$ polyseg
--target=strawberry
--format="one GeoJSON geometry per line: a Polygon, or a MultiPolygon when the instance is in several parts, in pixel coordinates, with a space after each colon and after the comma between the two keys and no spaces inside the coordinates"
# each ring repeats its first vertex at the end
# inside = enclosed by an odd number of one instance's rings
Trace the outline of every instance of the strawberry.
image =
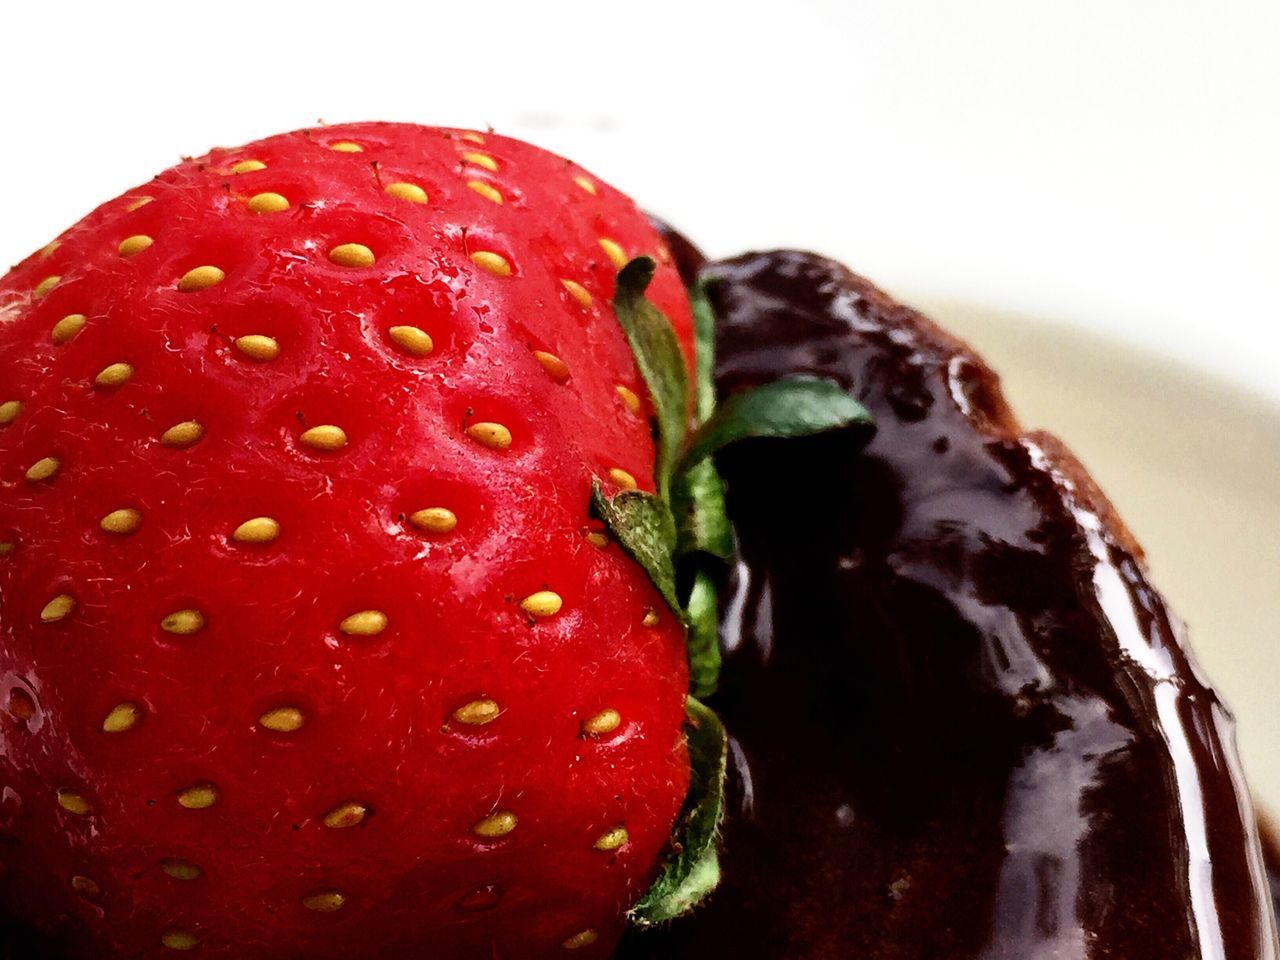
{"type": "Polygon", "coordinates": [[[0,898],[10,912],[58,939],[70,956],[308,958],[606,956],[654,875],[690,779],[683,732],[687,675],[682,627],[642,568],[589,515],[593,482],[606,492],[656,489],[649,397],[610,304],[617,269],[638,253],[659,261],[646,295],[671,320],[686,357],[693,351],[689,304],[665,247],[630,199],[564,159],[500,135],[402,125],[362,124],[291,133],[187,162],[98,209],[0,281],[0,898]]]}

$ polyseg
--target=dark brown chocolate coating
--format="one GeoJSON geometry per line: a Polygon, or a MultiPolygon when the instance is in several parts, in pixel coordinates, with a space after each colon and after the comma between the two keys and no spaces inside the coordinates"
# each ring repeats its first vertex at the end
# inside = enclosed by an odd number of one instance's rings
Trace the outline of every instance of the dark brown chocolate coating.
{"type": "Polygon", "coordinates": [[[1274,823],[1263,817],[1259,820],[1259,829],[1263,850],[1263,856],[1268,878],[1273,905],[1277,918],[1280,918],[1280,835],[1277,835],[1274,823]]]}
{"type": "Polygon", "coordinates": [[[1004,403],[995,374],[965,346],[834,262],[803,253],[775,251],[704,266],[719,321],[718,386],[723,394],[795,373],[828,377],[849,389],[877,418],[874,437],[850,431],[787,444],[761,440],[733,451],[722,462],[742,551],[723,619],[726,673],[715,703],[734,739],[734,783],[724,837],[723,884],[706,906],[666,931],[634,937],[623,949],[625,958],[883,958],[1276,960],[1276,933],[1253,812],[1239,774],[1230,715],[1189,658],[1183,629],[1148,582],[1139,548],[1079,464],[1051,436],[1022,433],[1004,403]]]}

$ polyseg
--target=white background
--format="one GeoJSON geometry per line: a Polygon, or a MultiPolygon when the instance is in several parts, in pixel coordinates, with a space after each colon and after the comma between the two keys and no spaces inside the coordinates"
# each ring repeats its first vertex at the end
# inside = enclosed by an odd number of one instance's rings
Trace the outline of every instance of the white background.
{"type": "Polygon", "coordinates": [[[577,2],[482,0],[402,2],[341,3],[0,3],[0,262],[14,262],[98,204],[187,155],[316,122],[373,119],[488,125],[567,153],[681,225],[713,253],[795,244],[832,253],[905,297],[986,305],[1047,320],[1097,328],[1197,364],[1280,399],[1280,4],[1272,0],[1053,0],[851,0],[577,2]]]}

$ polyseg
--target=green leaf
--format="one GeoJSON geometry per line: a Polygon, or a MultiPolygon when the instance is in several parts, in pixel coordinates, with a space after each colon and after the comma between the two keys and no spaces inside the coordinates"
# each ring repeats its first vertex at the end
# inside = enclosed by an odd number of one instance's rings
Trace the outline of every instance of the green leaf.
{"type": "Polygon", "coordinates": [[[630,911],[630,919],[639,926],[650,926],[671,920],[690,910],[714,889],[720,876],[716,845],[719,825],[723,811],[724,786],[727,768],[727,738],[718,717],[695,698],[687,699],[687,740],[691,763],[691,783],[685,806],[673,837],[673,851],[659,877],[645,895],[630,911]]]}
{"type": "Polygon", "coordinates": [[[731,561],[734,551],[734,539],[725,501],[723,482],[711,459],[707,458],[693,464],[685,471],[677,474],[672,483],[671,505],[677,528],[677,558],[683,558],[699,552],[708,554],[726,562],[731,561]]]}
{"type": "Polygon", "coordinates": [[[679,468],[683,470],[723,448],[742,439],[762,437],[797,437],[815,434],[855,424],[869,424],[873,421],[866,410],[844,390],[830,381],[808,378],[786,378],[729,396],[720,402],[711,418],[699,427],[690,439],[679,468]]]}
{"type": "MultiPolygon", "coordinates": [[[[689,466],[674,477],[671,492],[671,503],[678,530],[677,558],[701,552],[727,562],[732,558],[734,547],[732,531],[727,514],[722,480],[710,460],[706,459],[689,466]]],[[[698,283],[689,292],[692,308],[695,339],[695,416],[699,424],[711,417],[716,405],[714,377],[715,317],[705,290],[705,283],[698,283]]]]}
{"type": "Polygon", "coordinates": [[[617,277],[614,304],[616,316],[623,329],[652,400],[658,425],[657,459],[655,473],[659,494],[664,500],[668,498],[671,476],[687,431],[689,387],[685,359],[670,322],[644,295],[655,271],[655,263],[650,257],[636,257],[620,270],[617,277]]]}
{"type": "Polygon", "coordinates": [[[690,672],[690,685],[693,695],[699,697],[707,697],[716,692],[721,664],[718,629],[718,599],[716,586],[711,576],[706,571],[699,571],[695,576],[687,604],[687,643],[690,672]]]}
{"type": "Polygon", "coordinates": [[[625,551],[641,565],[673,611],[683,616],[676,586],[676,574],[673,557],[676,540],[675,522],[665,502],[652,494],[641,491],[624,491],[611,498],[606,496],[598,480],[593,480],[591,500],[593,509],[625,551]]]}
{"type": "Polygon", "coordinates": [[[690,289],[689,293],[692,310],[695,348],[695,417],[700,424],[710,417],[716,405],[714,374],[715,340],[715,316],[705,289],[705,282],[700,282],[690,289]]]}

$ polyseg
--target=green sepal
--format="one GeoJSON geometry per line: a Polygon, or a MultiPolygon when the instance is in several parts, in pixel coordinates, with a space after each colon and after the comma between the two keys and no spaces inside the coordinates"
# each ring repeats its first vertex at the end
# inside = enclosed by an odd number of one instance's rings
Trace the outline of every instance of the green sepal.
{"type": "Polygon", "coordinates": [[[695,575],[686,607],[687,636],[686,640],[690,673],[690,689],[695,697],[708,697],[716,692],[721,665],[721,658],[718,629],[718,591],[712,578],[707,572],[699,570],[695,575]]]}
{"type": "Polygon", "coordinates": [[[743,439],[769,437],[781,438],[806,436],[856,424],[872,424],[871,415],[844,390],[830,381],[812,378],[795,377],[778,380],[728,397],[720,401],[711,417],[691,436],[677,470],[683,471],[721,449],[743,439]]]}
{"type": "MultiPolygon", "coordinates": [[[[661,594],[685,624],[692,694],[705,697],[715,693],[720,667],[716,576],[734,554],[733,534],[727,515],[723,483],[711,457],[719,448],[752,437],[798,437],[872,421],[864,409],[835,384],[819,379],[795,378],[768,384],[717,402],[714,384],[715,318],[702,283],[690,291],[694,330],[694,422],[700,425],[687,441],[689,386],[682,353],[669,321],[644,295],[656,268],[649,258],[636,258],[619,271],[614,305],[653,403],[657,425],[655,478],[659,496],[631,490],[606,499],[599,482],[593,483],[592,500],[595,510],[625,550],[641,564],[661,594]]],[[[660,876],[628,915],[641,928],[672,920],[693,908],[719,884],[718,830],[723,811],[728,751],[727,737],[717,716],[691,695],[687,699],[687,741],[691,768],[690,788],[660,876]]]]}
{"type": "Polygon", "coordinates": [[[691,765],[691,783],[684,807],[673,836],[673,852],[668,858],[661,874],[646,894],[630,911],[629,918],[639,927],[651,926],[671,920],[689,911],[714,889],[720,878],[717,848],[718,829],[723,814],[724,788],[727,771],[728,745],[724,729],[715,713],[692,697],[687,698],[687,742],[691,765]]]}
{"type": "Polygon", "coordinates": [[[591,498],[593,510],[624,550],[640,564],[671,609],[679,616],[683,615],[677,589],[674,556],[676,541],[676,526],[670,510],[664,501],[650,493],[632,490],[620,492],[611,498],[606,496],[598,480],[593,480],[591,498]]]}
{"type": "Polygon", "coordinates": [[[671,494],[671,505],[677,529],[677,556],[683,558],[698,553],[708,554],[726,563],[732,559],[734,551],[734,539],[725,501],[723,482],[712,460],[707,458],[689,466],[689,470],[677,474],[673,480],[671,494]]]}
{"type": "Polygon", "coordinates": [[[715,317],[703,283],[697,283],[689,292],[693,323],[695,351],[695,416],[698,423],[702,423],[710,417],[716,405],[714,374],[715,340],[715,317]]]}
{"type": "MultiPolygon", "coordinates": [[[[713,463],[707,458],[693,464],[672,479],[671,504],[677,527],[677,555],[681,558],[704,552],[724,562],[731,560],[734,549],[732,529],[727,514],[723,483],[713,463]]],[[[716,405],[714,382],[715,319],[703,285],[699,283],[689,291],[693,320],[695,355],[695,422],[702,423],[712,416],[716,405]]]]}
{"type": "Polygon", "coordinates": [[[644,295],[655,271],[655,263],[650,257],[637,257],[624,266],[617,275],[614,302],[616,316],[628,340],[638,368],[651,396],[658,427],[655,479],[659,494],[664,500],[668,498],[671,477],[683,443],[689,420],[689,389],[685,358],[670,322],[644,295]]]}

